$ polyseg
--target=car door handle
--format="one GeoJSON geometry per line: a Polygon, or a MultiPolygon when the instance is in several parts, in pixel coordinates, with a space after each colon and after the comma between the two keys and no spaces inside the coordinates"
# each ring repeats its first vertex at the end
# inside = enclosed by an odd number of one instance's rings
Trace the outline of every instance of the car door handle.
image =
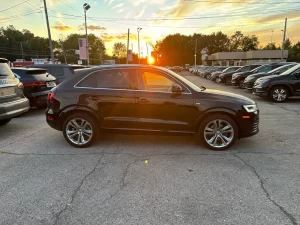
{"type": "Polygon", "coordinates": [[[145,104],[149,103],[149,100],[145,99],[138,99],[137,102],[141,104],[145,104]]]}

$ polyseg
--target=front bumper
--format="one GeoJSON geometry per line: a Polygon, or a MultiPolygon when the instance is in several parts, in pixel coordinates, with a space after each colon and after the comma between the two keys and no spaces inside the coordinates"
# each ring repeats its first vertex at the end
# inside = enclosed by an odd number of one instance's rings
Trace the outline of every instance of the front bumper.
{"type": "Polygon", "coordinates": [[[235,78],[231,80],[231,84],[234,86],[238,86],[239,84],[239,80],[236,78],[235,78]]]}
{"type": "Polygon", "coordinates": [[[259,111],[256,112],[258,113],[251,113],[251,115],[249,119],[247,119],[241,118],[239,124],[240,131],[239,136],[239,138],[244,138],[252,136],[258,133],[259,131],[259,111]]]}
{"type": "Polygon", "coordinates": [[[254,82],[244,82],[245,86],[247,90],[253,90],[254,82]]]}
{"type": "Polygon", "coordinates": [[[258,96],[266,97],[268,96],[268,92],[267,88],[255,86],[252,90],[253,90],[253,94],[257,95],[258,96]]]}
{"type": "Polygon", "coordinates": [[[16,116],[20,115],[28,111],[29,109],[29,100],[26,98],[21,98],[21,99],[14,101],[0,104],[0,120],[12,118],[16,116]]]}

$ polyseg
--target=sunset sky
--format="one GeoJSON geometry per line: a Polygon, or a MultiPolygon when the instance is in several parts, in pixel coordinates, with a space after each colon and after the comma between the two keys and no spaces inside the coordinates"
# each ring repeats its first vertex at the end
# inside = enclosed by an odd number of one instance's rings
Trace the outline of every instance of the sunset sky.
{"type": "MultiPolygon", "coordinates": [[[[201,33],[208,34],[219,31],[231,35],[238,30],[247,35],[258,35],[261,46],[271,41],[273,32],[273,42],[279,44],[282,40],[284,22],[284,18],[288,17],[287,32],[287,37],[294,43],[300,41],[300,0],[268,0],[264,1],[260,0],[47,0],[49,17],[51,27],[52,39],[57,40],[60,38],[64,38],[71,33],[84,33],[84,21],[82,5],[87,2],[91,7],[88,11],[88,22],[89,28],[88,32],[100,36],[104,40],[108,53],[111,53],[113,42],[120,41],[126,43],[127,37],[127,29],[130,29],[132,41],[129,48],[133,45],[134,52],[137,52],[137,28],[142,27],[140,34],[141,46],[144,56],[146,53],[146,43],[153,42],[169,34],[179,33],[188,35],[195,33],[201,33]]],[[[5,27],[9,25],[13,25],[18,29],[27,29],[39,36],[47,37],[45,15],[42,7],[44,2],[40,0],[11,0],[5,2],[0,10],[0,24],[5,27]]]]}

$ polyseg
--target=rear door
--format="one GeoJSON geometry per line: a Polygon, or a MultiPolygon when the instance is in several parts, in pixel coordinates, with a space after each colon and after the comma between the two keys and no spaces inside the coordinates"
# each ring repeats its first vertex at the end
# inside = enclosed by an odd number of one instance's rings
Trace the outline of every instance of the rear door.
{"type": "Polygon", "coordinates": [[[132,68],[126,69],[117,68],[119,69],[111,69],[101,70],[93,72],[75,86],[81,93],[79,97],[79,105],[87,106],[95,110],[102,122],[99,127],[110,129],[131,129],[135,128],[136,116],[136,102],[135,93],[137,84],[136,81],[136,70],[132,68]]]}
{"type": "Polygon", "coordinates": [[[296,95],[300,96],[300,68],[298,69],[291,75],[292,79],[291,81],[293,90],[295,95],[296,95]]]}
{"type": "Polygon", "coordinates": [[[138,69],[139,91],[136,92],[137,102],[137,128],[145,130],[168,131],[166,132],[175,131],[192,132],[194,127],[193,123],[196,119],[197,111],[194,105],[192,92],[180,82],[166,72],[150,68],[143,69],[138,69]],[[180,85],[184,92],[180,93],[171,93],[171,87],[173,83],[180,85]]]}

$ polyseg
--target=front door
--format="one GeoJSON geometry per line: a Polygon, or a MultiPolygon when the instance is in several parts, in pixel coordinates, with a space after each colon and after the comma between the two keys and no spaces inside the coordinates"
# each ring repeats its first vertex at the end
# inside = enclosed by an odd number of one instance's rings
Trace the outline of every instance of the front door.
{"type": "Polygon", "coordinates": [[[295,95],[296,95],[300,96],[300,68],[294,72],[291,76],[292,76],[292,87],[295,95]]]}
{"type": "Polygon", "coordinates": [[[138,69],[137,75],[139,84],[139,91],[136,92],[137,102],[137,128],[140,129],[171,132],[169,131],[177,131],[190,132],[193,130],[195,118],[197,114],[197,110],[193,103],[193,96],[191,91],[179,81],[166,72],[160,70],[158,69],[147,68],[143,69],[138,69]],[[180,85],[185,92],[180,93],[172,93],[171,88],[173,83],[180,85]]]}

